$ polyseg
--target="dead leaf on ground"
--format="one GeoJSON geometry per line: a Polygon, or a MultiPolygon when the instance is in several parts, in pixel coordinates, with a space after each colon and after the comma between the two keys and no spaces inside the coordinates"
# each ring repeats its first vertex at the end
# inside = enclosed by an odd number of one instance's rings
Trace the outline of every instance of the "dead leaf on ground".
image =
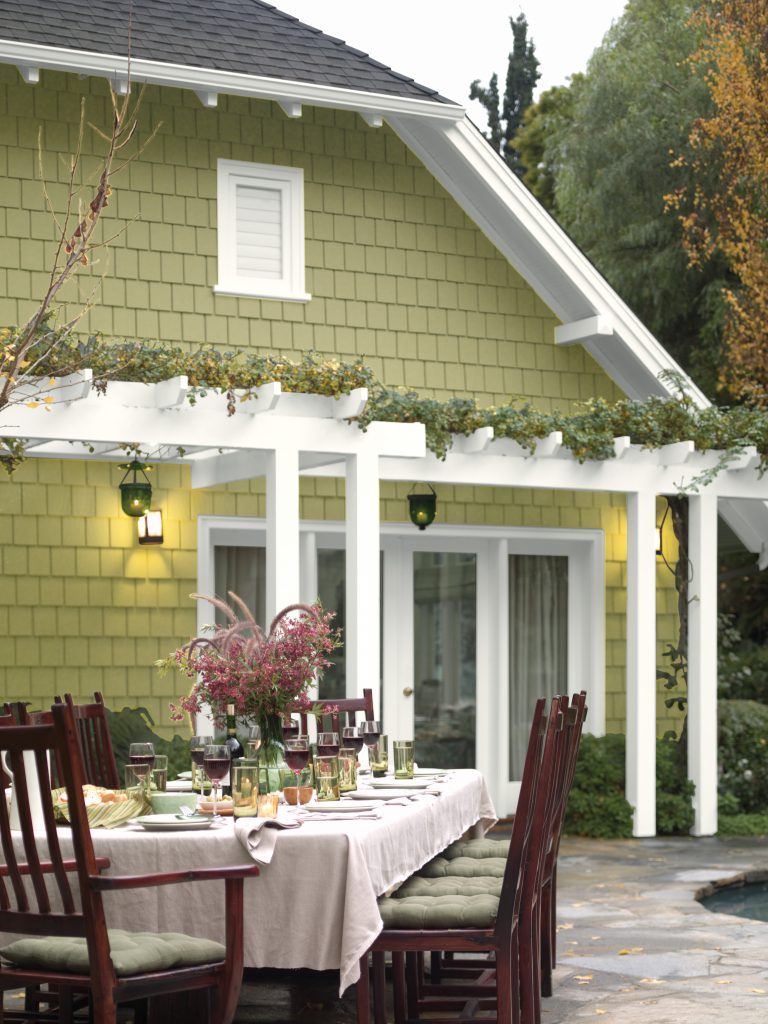
{"type": "Polygon", "coordinates": [[[640,953],[644,951],[644,947],[634,947],[630,948],[626,948],[618,950],[618,955],[622,956],[640,953]]]}

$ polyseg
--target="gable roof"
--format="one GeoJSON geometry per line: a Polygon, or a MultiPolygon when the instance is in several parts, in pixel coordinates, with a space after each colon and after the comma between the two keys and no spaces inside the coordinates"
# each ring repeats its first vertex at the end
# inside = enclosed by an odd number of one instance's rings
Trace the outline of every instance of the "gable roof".
{"type": "MultiPolygon", "coordinates": [[[[215,105],[218,92],[277,101],[289,116],[301,116],[301,104],[357,111],[373,127],[386,122],[564,323],[555,332],[555,344],[581,344],[629,397],[673,396],[672,385],[658,378],[661,370],[677,370],[697,404],[707,406],[708,400],[471,123],[463,108],[351,47],[260,0],[134,0],[130,72],[133,79],[194,90],[206,105],[215,105]]],[[[28,82],[36,82],[40,67],[126,80],[127,0],[79,0],[0,0],[0,62],[17,65],[28,82]],[[76,47],[61,45],[61,40],[77,40],[76,47]]],[[[762,552],[761,563],[768,563],[768,509],[763,501],[721,500],[719,512],[749,550],[762,552]]]]}
{"type": "MultiPolygon", "coordinates": [[[[433,89],[420,84],[337,39],[260,0],[133,0],[130,31],[132,56],[137,59],[241,73],[451,103],[433,89]]],[[[0,7],[0,38],[59,48],[64,40],[73,40],[78,51],[126,56],[129,33],[129,3],[112,0],[2,0],[0,7]]]]}

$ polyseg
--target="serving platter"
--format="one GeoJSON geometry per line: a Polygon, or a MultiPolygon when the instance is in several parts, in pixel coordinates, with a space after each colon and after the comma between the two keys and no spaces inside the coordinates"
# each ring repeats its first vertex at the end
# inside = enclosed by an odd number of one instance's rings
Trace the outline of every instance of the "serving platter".
{"type": "Polygon", "coordinates": [[[375,789],[401,789],[414,790],[425,789],[434,784],[434,779],[427,778],[419,779],[397,779],[393,777],[380,777],[369,780],[368,784],[375,789]]]}

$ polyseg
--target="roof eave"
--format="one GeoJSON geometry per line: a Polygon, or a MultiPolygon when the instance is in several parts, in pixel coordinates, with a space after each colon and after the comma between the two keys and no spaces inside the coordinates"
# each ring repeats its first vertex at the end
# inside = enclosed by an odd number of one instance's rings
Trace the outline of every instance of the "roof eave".
{"type": "Polygon", "coordinates": [[[134,58],[113,54],[107,54],[0,39],[0,63],[15,65],[20,68],[41,68],[106,78],[112,81],[125,82],[130,74],[131,81],[188,89],[199,93],[237,95],[289,104],[301,104],[387,116],[394,115],[449,122],[460,121],[466,115],[463,107],[449,103],[277,78],[134,58]]]}

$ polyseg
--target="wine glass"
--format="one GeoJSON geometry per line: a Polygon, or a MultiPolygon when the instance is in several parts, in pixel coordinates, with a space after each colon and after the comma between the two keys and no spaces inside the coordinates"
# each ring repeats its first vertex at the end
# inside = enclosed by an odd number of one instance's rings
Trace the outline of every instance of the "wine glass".
{"type": "Polygon", "coordinates": [[[370,748],[378,743],[381,733],[381,723],[377,720],[370,720],[366,719],[359,727],[359,734],[367,747],[370,748]]]}
{"type": "Polygon", "coordinates": [[[289,739],[298,738],[300,730],[299,721],[289,715],[283,719],[282,728],[283,739],[284,743],[289,739]]]}
{"type": "Polygon", "coordinates": [[[361,752],[363,745],[363,738],[358,731],[357,727],[353,725],[349,725],[342,728],[342,746],[354,749],[357,754],[361,752]]]}
{"type": "Polygon", "coordinates": [[[340,744],[338,732],[319,732],[317,736],[317,747],[318,755],[323,756],[338,756],[340,744]]]}
{"type": "Polygon", "coordinates": [[[204,781],[203,762],[205,747],[211,742],[211,737],[204,735],[195,735],[190,740],[190,754],[191,760],[197,772],[193,774],[193,778],[199,785],[201,794],[204,789],[204,781]]]}
{"type": "Polygon", "coordinates": [[[290,738],[285,741],[285,749],[284,758],[287,765],[294,773],[296,781],[296,805],[298,809],[301,803],[299,793],[299,781],[302,770],[307,766],[309,758],[309,748],[308,737],[304,736],[299,736],[295,738],[290,738]]]}
{"type": "Polygon", "coordinates": [[[151,770],[154,764],[155,757],[155,753],[153,744],[148,742],[135,742],[130,744],[129,749],[129,762],[136,777],[143,783],[148,794],[150,788],[151,770]]]}
{"type": "Polygon", "coordinates": [[[221,781],[230,769],[230,750],[226,744],[210,744],[205,747],[203,763],[205,771],[212,783],[213,811],[214,818],[218,818],[217,809],[217,792],[221,781]]]}

